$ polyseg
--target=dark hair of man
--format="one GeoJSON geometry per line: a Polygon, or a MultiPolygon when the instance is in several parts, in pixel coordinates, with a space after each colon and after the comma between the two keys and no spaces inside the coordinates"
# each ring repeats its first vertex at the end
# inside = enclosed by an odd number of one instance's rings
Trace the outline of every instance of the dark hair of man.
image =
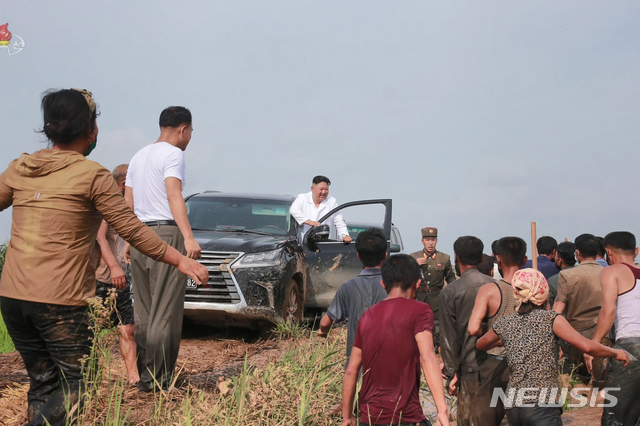
{"type": "Polygon", "coordinates": [[[420,269],[416,260],[410,256],[405,254],[399,254],[388,257],[383,263],[381,270],[382,278],[388,294],[393,287],[399,287],[406,292],[420,279],[420,269]]]}
{"type": "Polygon", "coordinates": [[[488,276],[490,276],[491,272],[492,271],[494,267],[495,259],[494,257],[486,254],[483,255],[483,261],[478,264],[477,269],[482,273],[488,276]]]}
{"type": "Polygon", "coordinates": [[[190,112],[187,108],[179,106],[171,106],[164,109],[160,115],[159,122],[159,126],[162,128],[166,127],[177,128],[183,125],[189,126],[192,122],[192,116],[190,112]]]}
{"type": "Polygon", "coordinates": [[[79,137],[84,137],[89,135],[95,128],[95,121],[98,115],[97,110],[92,113],[85,98],[80,92],[70,89],[64,89],[62,90],[50,90],[44,93],[41,104],[44,121],[44,125],[41,131],[49,140],[55,144],[66,145],[79,137]]]}
{"type": "Polygon", "coordinates": [[[596,236],[597,241],[598,239],[599,244],[599,248],[597,256],[601,258],[604,258],[606,254],[606,252],[604,244],[604,238],[602,237],[596,236]]]}
{"type": "Polygon", "coordinates": [[[320,175],[316,176],[315,176],[312,181],[313,184],[316,185],[323,182],[328,184],[326,185],[330,186],[331,184],[331,182],[328,177],[320,175]]]}
{"type": "Polygon", "coordinates": [[[569,266],[573,266],[577,263],[575,256],[575,245],[571,242],[561,242],[557,247],[557,252],[558,256],[562,259],[565,264],[569,266]]]}
{"type": "Polygon", "coordinates": [[[607,248],[624,252],[631,255],[635,255],[636,242],[636,238],[632,233],[625,231],[617,231],[607,234],[604,238],[604,246],[607,248]]]}
{"type": "Polygon", "coordinates": [[[543,236],[537,240],[536,246],[539,255],[551,255],[553,251],[557,249],[557,241],[553,237],[547,236],[543,236]]]}
{"type": "Polygon", "coordinates": [[[492,254],[494,257],[497,253],[497,248],[498,240],[494,240],[491,245],[492,254]]]}
{"type": "Polygon", "coordinates": [[[454,244],[454,251],[461,263],[468,266],[477,266],[482,261],[484,245],[481,240],[473,236],[462,236],[457,239],[454,244]]]}
{"type": "Polygon", "coordinates": [[[500,256],[503,264],[509,266],[516,266],[520,267],[524,264],[524,260],[526,255],[527,245],[523,239],[518,237],[502,237],[498,242],[496,249],[497,250],[496,255],[500,256]]]}
{"type": "Polygon", "coordinates": [[[547,301],[541,305],[537,305],[533,303],[530,302],[522,303],[516,312],[520,315],[524,315],[530,313],[535,310],[540,309],[546,309],[546,305],[548,304],[548,301],[547,301]]]}
{"type": "Polygon", "coordinates": [[[582,234],[576,238],[574,243],[577,249],[580,253],[582,257],[588,259],[593,258],[595,259],[598,253],[599,247],[599,243],[597,239],[594,235],[590,234],[582,234]]]}
{"type": "Polygon", "coordinates": [[[362,263],[366,267],[375,267],[380,265],[385,258],[387,247],[387,241],[383,231],[377,228],[370,228],[359,233],[355,243],[357,252],[362,263]]]}

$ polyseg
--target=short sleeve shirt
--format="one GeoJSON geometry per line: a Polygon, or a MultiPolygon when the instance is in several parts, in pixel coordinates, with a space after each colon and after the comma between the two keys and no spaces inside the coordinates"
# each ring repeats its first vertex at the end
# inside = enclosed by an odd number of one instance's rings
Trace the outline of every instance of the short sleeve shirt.
{"type": "Polygon", "coordinates": [[[506,350],[507,359],[510,370],[510,375],[506,395],[512,393],[517,396],[520,389],[527,388],[533,388],[525,393],[526,400],[518,401],[515,396],[513,400],[505,399],[505,408],[510,408],[524,404],[538,404],[542,398],[542,403],[556,403],[559,394],[558,367],[559,349],[558,340],[553,331],[553,322],[558,314],[554,311],[537,309],[527,314],[521,315],[517,313],[498,319],[493,325],[493,329],[500,338],[506,350]],[[542,389],[546,389],[545,394],[541,395],[542,389]],[[556,400],[549,400],[555,394],[556,400]]]}
{"type": "Polygon", "coordinates": [[[555,300],[557,302],[563,302],[567,305],[565,310],[567,321],[578,331],[582,331],[590,328],[596,325],[603,301],[603,297],[602,288],[600,282],[600,274],[602,267],[594,261],[584,261],[580,265],[570,269],[562,270],[559,275],[557,293],[555,300]]]}
{"type": "Polygon", "coordinates": [[[364,312],[372,306],[386,298],[387,294],[381,284],[382,277],[380,268],[371,268],[367,269],[363,269],[359,276],[344,283],[340,286],[326,314],[334,321],[343,321],[348,318],[347,349],[347,365],[349,360],[356,333],[358,322],[364,312]]]}
{"type": "Polygon", "coordinates": [[[432,332],[434,322],[433,312],[427,304],[414,300],[402,298],[385,299],[373,306],[363,314],[358,325],[354,346],[362,350],[362,386],[360,392],[360,421],[366,424],[398,424],[401,418],[402,423],[422,422],[425,418],[419,399],[419,389],[421,372],[419,351],[415,336],[424,331],[432,332]]]}
{"type": "Polygon", "coordinates": [[[165,179],[172,177],[179,179],[182,183],[182,189],[186,183],[186,170],[184,152],[180,149],[166,142],[157,142],[143,148],[135,154],[130,163],[127,174],[125,185],[132,188],[134,203],[134,210],[139,219],[144,222],[162,220],[173,220],[167,197],[165,179]]]}

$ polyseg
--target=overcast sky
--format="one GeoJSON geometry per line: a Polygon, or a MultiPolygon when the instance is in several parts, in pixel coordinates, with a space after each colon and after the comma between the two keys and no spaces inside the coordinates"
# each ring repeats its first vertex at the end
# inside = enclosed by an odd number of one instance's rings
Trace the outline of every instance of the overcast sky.
{"type": "MultiPolygon", "coordinates": [[[[109,168],[128,162],[138,149],[157,140],[159,112],[168,105],[185,105],[194,115],[194,136],[186,152],[187,176],[185,195],[207,189],[294,194],[308,191],[312,176],[323,173],[332,179],[331,193],[341,202],[372,198],[393,198],[393,220],[403,234],[407,251],[420,249],[420,227],[433,226],[440,228],[439,249],[451,253],[454,239],[467,234],[479,236],[487,247],[500,236],[517,235],[529,239],[530,221],[537,221],[539,234],[572,239],[585,232],[603,235],[612,230],[630,230],[640,237],[638,184],[640,155],[640,3],[636,1],[419,2],[339,1],[231,1],[223,2],[157,1],[63,2],[2,0],[0,23],[26,42],[25,50],[12,56],[0,48],[0,169],[23,152],[33,152],[47,145],[34,130],[42,126],[39,102],[45,89],[77,87],[91,90],[100,108],[98,146],[90,158],[109,168]]],[[[0,212],[0,242],[10,238],[11,211],[0,212]]]]}

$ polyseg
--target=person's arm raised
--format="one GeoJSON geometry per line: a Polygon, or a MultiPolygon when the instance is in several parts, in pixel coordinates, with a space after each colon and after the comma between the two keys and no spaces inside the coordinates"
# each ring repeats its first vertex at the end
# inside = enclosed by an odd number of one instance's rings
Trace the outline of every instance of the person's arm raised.
{"type": "Polygon", "coordinates": [[[575,347],[582,352],[595,357],[609,358],[610,357],[622,362],[625,367],[629,362],[629,358],[626,352],[620,349],[614,349],[588,339],[583,336],[575,330],[563,316],[557,315],[553,324],[553,332],[558,338],[563,340],[575,347]]]}
{"type": "Polygon", "coordinates": [[[200,258],[201,249],[194,237],[189,221],[185,202],[182,193],[182,181],[174,177],[167,177],[165,181],[169,206],[173,217],[184,238],[184,243],[188,258],[195,259],[200,258]]]}
{"type": "Polygon", "coordinates": [[[436,425],[445,426],[449,425],[448,407],[446,402],[442,378],[434,350],[432,332],[426,330],[415,335],[415,339],[419,349],[421,366],[430,391],[434,399],[437,410],[437,420],[436,425]]]}

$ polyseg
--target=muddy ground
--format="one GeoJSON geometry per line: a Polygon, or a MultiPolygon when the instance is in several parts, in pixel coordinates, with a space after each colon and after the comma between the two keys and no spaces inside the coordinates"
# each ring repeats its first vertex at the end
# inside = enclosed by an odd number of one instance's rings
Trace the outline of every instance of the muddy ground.
{"type": "MultiPolygon", "coordinates": [[[[280,358],[293,342],[285,340],[261,340],[258,334],[239,329],[221,330],[198,328],[184,333],[177,367],[182,369],[177,384],[178,389],[185,389],[189,383],[194,387],[216,393],[217,384],[221,377],[229,378],[241,370],[246,356],[250,365],[261,366],[280,358]]],[[[0,424],[5,425],[24,424],[26,419],[26,389],[28,378],[21,359],[17,352],[0,355],[0,424]]],[[[574,408],[563,414],[563,424],[578,426],[599,425],[602,408],[574,408]]],[[[147,418],[153,396],[139,393],[134,387],[127,387],[124,398],[132,409],[132,420],[147,418]]],[[[123,362],[119,353],[115,350],[112,355],[114,360],[113,375],[123,374],[123,362]]]]}

